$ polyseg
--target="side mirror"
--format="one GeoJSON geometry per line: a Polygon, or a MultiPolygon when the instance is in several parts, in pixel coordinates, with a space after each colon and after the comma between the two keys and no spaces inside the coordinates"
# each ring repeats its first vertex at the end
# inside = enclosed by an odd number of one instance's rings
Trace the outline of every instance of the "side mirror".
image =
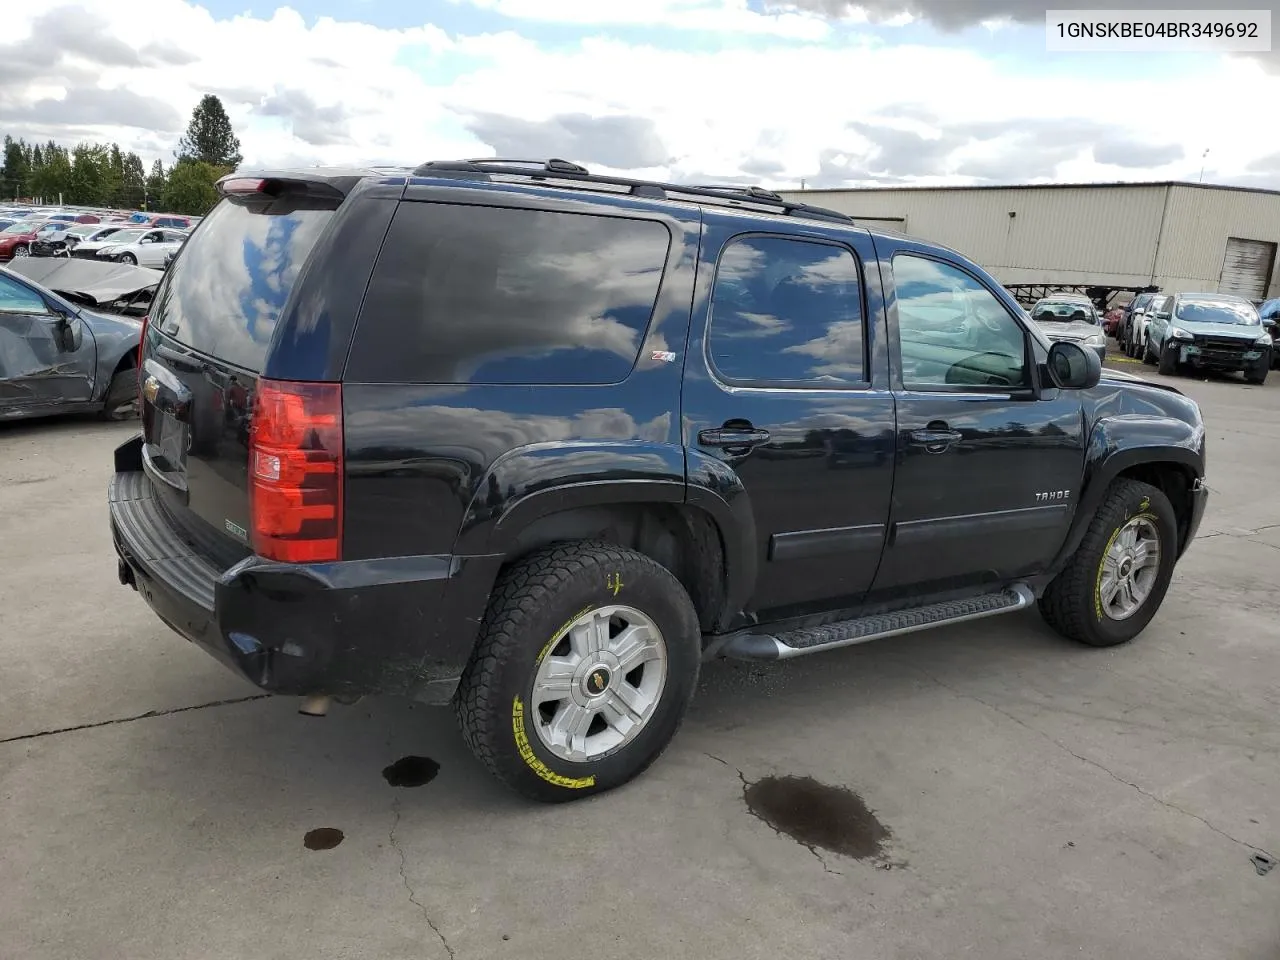
{"type": "Polygon", "coordinates": [[[55,332],[55,338],[60,351],[67,353],[74,353],[82,347],[83,334],[82,325],[78,317],[61,315],[56,323],[55,332]]]}
{"type": "Polygon", "coordinates": [[[1170,319],[1171,315],[1170,311],[1164,311],[1154,314],[1155,319],[1159,319],[1166,320],[1170,319]]]}
{"type": "Polygon", "coordinates": [[[1102,361],[1095,351],[1087,349],[1072,341],[1055,341],[1049,351],[1046,366],[1049,377],[1055,386],[1061,389],[1077,390],[1093,388],[1100,380],[1102,372],[1102,361]]]}
{"type": "Polygon", "coordinates": [[[1277,324],[1276,319],[1265,318],[1261,321],[1264,328],[1271,330],[1275,328],[1277,324]]]}

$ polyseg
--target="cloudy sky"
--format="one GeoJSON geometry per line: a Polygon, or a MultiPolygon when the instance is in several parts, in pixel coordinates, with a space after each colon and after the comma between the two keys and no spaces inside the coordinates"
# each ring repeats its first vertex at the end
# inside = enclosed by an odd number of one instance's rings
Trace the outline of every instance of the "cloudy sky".
{"type": "MultiPolygon", "coordinates": [[[[1280,142],[1268,112],[1280,99],[1280,59],[1275,55],[1046,53],[1043,7],[1038,0],[463,0],[295,0],[286,7],[270,0],[49,0],[6,6],[0,38],[0,133],[40,140],[114,140],[151,158],[169,159],[195,103],[205,91],[222,97],[242,142],[246,166],[358,162],[401,163],[471,156],[564,157],[598,168],[685,180],[750,181],[781,187],[879,183],[961,183],[1198,178],[1204,164],[1206,181],[1280,187],[1280,142]]],[[[1179,0],[1127,0],[1124,8],[1180,6],[1179,0]]],[[[1275,7],[1275,0],[1256,0],[1238,6],[1275,7]]]]}

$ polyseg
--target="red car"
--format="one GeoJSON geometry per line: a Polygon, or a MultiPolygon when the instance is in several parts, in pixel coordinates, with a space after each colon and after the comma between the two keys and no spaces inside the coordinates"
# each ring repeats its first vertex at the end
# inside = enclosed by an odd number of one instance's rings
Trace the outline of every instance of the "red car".
{"type": "Polygon", "coordinates": [[[1103,324],[1104,332],[1110,336],[1115,336],[1119,322],[1122,317],[1124,312],[1123,308],[1115,307],[1105,312],[1103,319],[1103,324]]]}
{"type": "Polygon", "coordinates": [[[28,256],[37,231],[48,221],[42,220],[34,222],[29,222],[24,220],[14,224],[0,232],[0,262],[28,256]]]}

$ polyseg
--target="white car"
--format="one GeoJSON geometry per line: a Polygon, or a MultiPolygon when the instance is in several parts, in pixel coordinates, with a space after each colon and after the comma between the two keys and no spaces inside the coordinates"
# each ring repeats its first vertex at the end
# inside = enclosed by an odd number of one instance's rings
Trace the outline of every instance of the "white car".
{"type": "MultiPolygon", "coordinates": [[[[161,268],[168,253],[179,249],[188,236],[187,232],[171,229],[123,230],[111,237],[96,250],[96,258],[155,268],[161,268]]],[[[76,253],[81,255],[85,243],[76,248],[76,253]]]]}

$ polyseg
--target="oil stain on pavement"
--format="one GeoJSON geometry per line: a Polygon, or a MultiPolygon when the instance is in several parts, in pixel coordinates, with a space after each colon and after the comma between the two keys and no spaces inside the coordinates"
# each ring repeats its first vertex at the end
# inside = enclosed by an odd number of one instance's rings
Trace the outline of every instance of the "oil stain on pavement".
{"type": "Polygon", "coordinates": [[[827,785],[808,777],[766,777],[756,781],[744,781],[744,799],[750,812],[777,832],[788,836],[815,853],[820,849],[861,860],[883,858],[885,845],[892,833],[881,823],[858,795],[847,788],[827,785]]]}
{"type": "Polygon", "coordinates": [[[304,845],[308,850],[317,851],[331,850],[340,844],[344,838],[344,832],[338,828],[323,827],[308,831],[304,836],[304,845]]]}
{"type": "Polygon", "coordinates": [[[408,788],[422,786],[434,779],[439,772],[441,766],[435,761],[427,757],[407,756],[386,767],[382,772],[383,777],[390,786],[408,788]]]}

